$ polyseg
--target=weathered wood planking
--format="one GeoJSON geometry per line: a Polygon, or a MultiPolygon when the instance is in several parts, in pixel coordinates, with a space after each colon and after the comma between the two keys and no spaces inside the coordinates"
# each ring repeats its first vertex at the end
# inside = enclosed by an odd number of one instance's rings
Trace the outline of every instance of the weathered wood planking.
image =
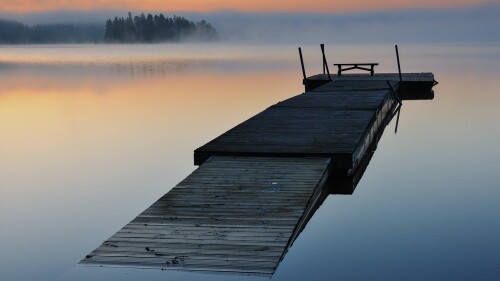
{"type": "Polygon", "coordinates": [[[213,157],[202,165],[189,176],[81,261],[82,264],[112,265],[142,267],[154,267],[202,271],[228,272],[269,275],[274,272],[284,254],[319,204],[329,172],[330,158],[213,157]]]}
{"type": "Polygon", "coordinates": [[[326,108],[332,110],[376,110],[387,96],[387,90],[375,90],[370,92],[364,91],[347,91],[325,92],[309,92],[305,94],[298,95],[278,103],[273,107],[287,107],[310,108],[326,108]]]}
{"type": "MultiPolygon", "coordinates": [[[[194,158],[195,164],[199,165],[211,156],[216,155],[292,157],[332,157],[334,167],[348,170],[355,169],[374,138],[377,131],[389,115],[391,109],[395,102],[386,81],[377,80],[371,81],[353,81],[347,80],[330,82],[313,90],[278,103],[233,128],[201,147],[195,150],[194,158]]],[[[392,80],[391,85],[397,90],[398,83],[392,80]]]]}

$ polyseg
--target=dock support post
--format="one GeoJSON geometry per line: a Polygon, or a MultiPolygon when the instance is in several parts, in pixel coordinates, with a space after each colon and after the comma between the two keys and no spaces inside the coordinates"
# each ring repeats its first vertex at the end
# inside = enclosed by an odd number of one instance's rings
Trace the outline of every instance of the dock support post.
{"type": "Polygon", "coordinates": [[[325,54],[324,45],[325,44],[320,44],[321,49],[323,58],[323,74],[325,74],[325,69],[328,76],[328,78],[331,82],[332,80],[330,74],[328,65],[325,54]]]}
{"type": "Polygon", "coordinates": [[[397,110],[397,117],[396,122],[395,129],[394,133],[397,134],[398,127],[399,123],[401,108],[402,108],[402,104],[400,104],[397,110]]]}

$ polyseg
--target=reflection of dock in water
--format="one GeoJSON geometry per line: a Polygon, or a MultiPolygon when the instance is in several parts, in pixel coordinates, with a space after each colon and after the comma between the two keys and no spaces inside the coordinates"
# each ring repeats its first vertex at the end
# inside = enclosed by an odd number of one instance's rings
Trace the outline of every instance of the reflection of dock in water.
{"type": "MultiPolygon", "coordinates": [[[[151,206],[82,260],[82,264],[125,266],[267,275],[272,275],[289,248],[328,194],[337,193],[348,194],[353,192],[369,161],[384,129],[400,107],[399,98],[390,88],[396,91],[401,87],[398,74],[355,75],[335,76],[318,75],[305,79],[306,92],[276,104],[226,132],[195,151],[194,160],[200,167],[151,206]]],[[[403,74],[403,86],[406,93],[411,93],[413,99],[432,99],[433,74],[403,74]]]]}

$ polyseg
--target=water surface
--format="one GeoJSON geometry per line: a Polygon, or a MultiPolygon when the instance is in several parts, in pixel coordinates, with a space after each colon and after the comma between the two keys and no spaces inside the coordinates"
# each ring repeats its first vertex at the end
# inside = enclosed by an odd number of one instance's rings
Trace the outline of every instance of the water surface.
{"type": "MultiPolygon", "coordinates": [[[[167,44],[163,45],[118,45],[0,46],[0,280],[132,280],[146,278],[153,280],[258,280],[262,277],[119,268],[84,267],[75,264],[195,169],[192,163],[193,150],[272,104],[302,92],[300,67],[295,45],[251,46],[216,44],[167,44]]],[[[400,45],[403,72],[433,72],[440,83],[436,88],[434,101],[408,101],[404,103],[397,136],[392,132],[393,124],[387,129],[363,178],[353,196],[329,196],[296,241],[274,274],[272,280],[496,280],[500,273],[500,197],[498,168],[500,164],[499,96],[500,50],[499,45],[400,45]]],[[[327,46],[330,63],[352,61],[378,61],[380,72],[394,72],[396,68],[392,45],[327,46]]],[[[321,71],[319,46],[304,46],[308,75],[321,71]]]]}

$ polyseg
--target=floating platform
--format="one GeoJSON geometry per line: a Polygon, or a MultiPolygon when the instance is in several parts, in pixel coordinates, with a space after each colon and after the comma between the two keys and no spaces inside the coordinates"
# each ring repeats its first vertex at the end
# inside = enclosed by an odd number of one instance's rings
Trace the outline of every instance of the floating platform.
{"type": "Polygon", "coordinates": [[[80,263],[90,265],[105,265],[251,274],[272,275],[288,250],[314,213],[329,193],[351,194],[366,168],[384,129],[393,117],[399,105],[399,99],[393,91],[402,86],[405,92],[414,91],[419,99],[431,92],[435,82],[432,74],[404,74],[401,85],[398,74],[350,75],[334,76],[332,82],[324,75],[317,75],[305,79],[306,92],[273,105],[194,151],[194,161],[199,168],[86,257],[80,263]]]}
{"type": "MultiPolygon", "coordinates": [[[[324,84],[313,90],[291,98],[274,105],[216,138],[205,145],[195,150],[194,157],[194,164],[199,165],[213,155],[293,157],[325,157],[332,158],[334,168],[343,169],[347,171],[356,169],[368,147],[374,141],[377,131],[387,118],[392,118],[391,108],[396,107],[396,98],[391,94],[387,81],[333,81],[324,84]]],[[[397,82],[390,82],[396,90],[398,86],[397,82]]]]}
{"type": "MultiPolygon", "coordinates": [[[[403,90],[399,92],[400,96],[403,100],[430,100],[434,98],[433,86],[437,84],[432,73],[424,72],[422,73],[402,73],[401,76],[403,86],[403,90]]],[[[343,74],[340,76],[336,74],[330,74],[331,80],[338,81],[363,81],[384,81],[399,82],[399,73],[375,73],[374,75],[360,74],[343,74]]],[[[305,79],[304,84],[307,91],[311,91],[327,83],[331,82],[327,74],[317,74],[305,79]]]]}

